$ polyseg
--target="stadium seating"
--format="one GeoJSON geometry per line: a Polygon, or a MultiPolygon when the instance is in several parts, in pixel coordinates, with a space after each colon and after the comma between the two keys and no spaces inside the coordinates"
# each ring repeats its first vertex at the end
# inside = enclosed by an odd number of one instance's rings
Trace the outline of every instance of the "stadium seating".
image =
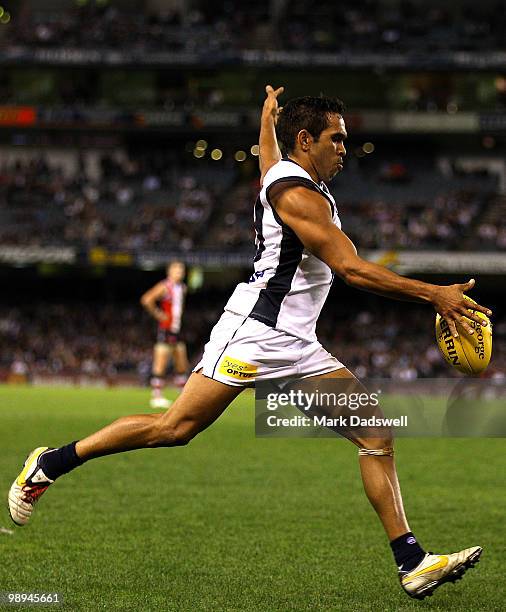
{"type": "MultiPolygon", "coordinates": [[[[53,163],[50,154],[42,157],[23,162],[0,163],[0,239],[3,245],[71,245],[89,249],[96,246],[129,251],[205,248],[250,252],[252,247],[252,207],[258,188],[256,179],[241,179],[233,167],[201,161],[185,168],[172,161],[167,163],[165,170],[158,168],[154,158],[144,157],[142,165],[132,157],[123,167],[109,159],[102,159],[102,179],[93,179],[84,170],[69,176],[53,163]],[[124,167],[133,167],[135,171],[127,172],[124,167]]],[[[361,248],[376,249],[473,249],[485,242],[488,249],[500,248],[504,241],[504,229],[491,211],[500,204],[495,177],[485,174],[444,176],[426,160],[423,165],[413,162],[406,179],[401,181],[385,178],[394,162],[378,161],[375,169],[361,170],[352,157],[344,174],[336,178],[331,187],[337,202],[344,229],[361,248]],[[484,213],[491,216],[492,223],[483,218],[484,213]]]]}
{"type": "Polygon", "coordinates": [[[202,1],[193,3],[193,10],[185,13],[176,3],[170,11],[131,11],[102,3],[83,3],[79,6],[51,11],[44,5],[27,7],[9,28],[8,36],[11,44],[51,47],[64,46],[79,48],[123,48],[132,46],[137,50],[157,50],[214,51],[222,49],[267,49],[341,51],[394,49],[409,52],[437,51],[441,49],[476,50],[503,48],[504,12],[495,9],[493,3],[463,7],[435,6],[427,8],[424,4],[406,2],[382,4],[369,1],[358,4],[350,0],[337,4],[329,1],[315,4],[306,0],[279,5],[281,10],[269,19],[269,2],[243,2],[231,11],[228,1],[206,3],[202,1]]]}
{"type": "MultiPolygon", "coordinates": [[[[142,310],[137,301],[49,302],[35,299],[32,303],[0,306],[0,380],[16,372],[25,372],[28,377],[68,377],[77,380],[81,377],[90,379],[107,377],[111,384],[120,380],[134,384],[144,383],[149,375],[156,325],[142,310]]],[[[319,335],[324,346],[345,363],[360,377],[392,378],[448,377],[456,374],[444,365],[433,338],[433,320],[427,308],[417,306],[403,307],[402,319],[390,303],[362,294],[360,307],[350,308],[331,299],[319,322],[319,335]]],[[[183,334],[187,342],[191,362],[196,364],[204,343],[229,293],[208,290],[189,297],[183,323],[183,334]]],[[[504,372],[506,363],[506,322],[500,317],[495,326],[494,361],[486,375],[493,376],[504,372]]]]}

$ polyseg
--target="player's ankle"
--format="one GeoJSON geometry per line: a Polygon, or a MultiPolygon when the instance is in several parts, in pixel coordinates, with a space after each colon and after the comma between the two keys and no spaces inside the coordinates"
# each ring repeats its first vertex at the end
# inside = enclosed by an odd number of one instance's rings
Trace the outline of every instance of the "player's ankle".
{"type": "Polygon", "coordinates": [[[418,543],[412,532],[408,532],[390,542],[390,544],[397,566],[404,571],[410,571],[420,563],[424,557],[426,553],[418,543]]]}
{"type": "Polygon", "coordinates": [[[45,475],[52,480],[55,480],[62,475],[71,471],[85,462],[76,452],[76,448],[77,440],[71,443],[43,454],[40,458],[40,466],[45,475]]]}
{"type": "Polygon", "coordinates": [[[154,389],[160,389],[164,387],[165,383],[164,377],[153,374],[150,379],[150,386],[154,389]]]}

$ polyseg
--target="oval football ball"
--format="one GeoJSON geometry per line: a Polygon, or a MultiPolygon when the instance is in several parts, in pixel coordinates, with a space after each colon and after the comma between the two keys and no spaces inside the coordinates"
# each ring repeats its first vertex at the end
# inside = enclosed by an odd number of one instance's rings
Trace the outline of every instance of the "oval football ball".
{"type": "MultiPolygon", "coordinates": [[[[490,362],[492,351],[492,325],[487,316],[480,312],[469,309],[477,314],[479,318],[487,321],[487,327],[468,319],[469,324],[475,333],[470,335],[457,323],[457,329],[459,334],[459,338],[454,338],[445,319],[437,313],[435,327],[437,344],[441,353],[448,364],[465,374],[472,375],[480,374],[485,371],[490,362]]],[[[469,297],[465,296],[471,303],[477,303],[469,297]]]]}

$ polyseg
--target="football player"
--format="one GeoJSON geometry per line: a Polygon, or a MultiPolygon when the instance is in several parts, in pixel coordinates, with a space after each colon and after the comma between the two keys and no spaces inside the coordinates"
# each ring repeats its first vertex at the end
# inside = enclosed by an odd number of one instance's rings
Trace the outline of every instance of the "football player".
{"type": "MultiPolygon", "coordinates": [[[[140,448],[183,446],[214,422],[243,389],[259,381],[291,377],[316,381],[324,378],[356,381],[353,375],[339,360],[324,349],[315,336],[316,322],[329,291],[334,274],[351,286],[399,300],[411,300],[429,304],[446,319],[453,334],[457,336],[457,322],[469,333],[473,333],[467,319],[483,323],[468,307],[464,294],[474,286],[474,281],[446,286],[435,285],[402,277],[381,266],[362,259],[353,244],[342,230],[336,203],[325,184],[344,167],[347,132],[342,101],[324,97],[305,97],[289,101],[278,116],[277,98],[282,90],[269,87],[261,116],[260,155],[262,186],[254,208],[256,247],[253,273],[249,281],[237,286],[212,332],[202,358],[170,410],[157,414],[125,416],[89,436],[55,449],[43,446],[32,451],[10,490],[8,498],[11,517],[19,526],[27,523],[38,499],[56,479],[94,458],[140,448]],[[280,158],[275,132],[287,156],[280,158]]],[[[382,437],[349,436],[358,449],[360,468],[365,491],[385,530],[397,564],[402,587],[411,597],[423,598],[443,583],[456,580],[480,558],[481,548],[476,546],[451,554],[428,554],[416,539],[406,519],[395,465],[393,437],[386,431],[382,437]]],[[[473,309],[491,315],[486,307],[475,304],[473,309]]]]}
{"type": "Polygon", "coordinates": [[[176,384],[180,386],[184,384],[188,366],[186,346],[180,337],[181,323],[186,292],[186,286],[183,281],[185,274],[185,264],[179,261],[173,261],[167,267],[167,278],[156,284],[141,296],[141,304],[153,318],[158,321],[157,341],[154,347],[151,383],[152,394],[150,404],[152,408],[168,408],[171,402],[164,397],[162,392],[165,382],[164,378],[169,361],[173,357],[176,384]]]}

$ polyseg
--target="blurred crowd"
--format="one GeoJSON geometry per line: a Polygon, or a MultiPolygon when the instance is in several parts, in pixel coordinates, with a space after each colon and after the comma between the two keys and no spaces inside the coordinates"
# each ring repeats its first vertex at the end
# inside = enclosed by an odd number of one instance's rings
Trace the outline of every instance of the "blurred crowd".
{"type": "Polygon", "coordinates": [[[36,374],[83,375],[95,376],[100,375],[113,376],[124,371],[143,371],[144,364],[150,361],[149,326],[134,305],[92,305],[80,303],[64,304],[37,303],[13,308],[2,307],[0,318],[0,335],[2,339],[1,363],[4,368],[10,363],[13,371],[19,374],[25,372],[29,377],[36,374]]]}
{"type": "Polygon", "coordinates": [[[343,51],[347,52],[389,50],[421,52],[451,49],[462,50],[504,49],[505,14],[501,2],[459,5],[427,5],[407,0],[380,3],[369,0],[358,3],[348,0],[339,3],[323,0],[316,4],[307,0],[297,0],[287,3],[274,4],[264,0],[257,2],[247,0],[239,4],[226,0],[214,2],[171,3],[167,9],[156,11],[140,4],[136,7],[121,8],[121,2],[85,0],[65,9],[50,10],[45,4],[24,3],[9,26],[8,36],[11,43],[44,46],[65,46],[83,49],[111,48],[144,51],[186,51],[211,52],[247,49],[343,51]]]}
{"type": "MultiPolygon", "coordinates": [[[[31,377],[37,376],[106,377],[112,381],[121,374],[128,374],[140,385],[149,378],[156,323],[145,314],[138,303],[84,302],[51,303],[37,302],[0,308],[0,371],[31,377]]],[[[333,300],[332,295],[319,323],[319,337],[323,345],[343,362],[359,377],[381,377],[408,380],[426,377],[448,377],[455,373],[444,362],[437,349],[434,337],[433,317],[429,309],[411,305],[400,309],[384,302],[381,308],[367,297],[362,301],[363,309],[354,304],[346,306],[333,300]]],[[[197,363],[213,325],[218,319],[227,295],[206,292],[190,296],[184,317],[182,334],[187,343],[191,364],[197,363]]],[[[497,377],[506,364],[506,321],[496,321],[494,331],[494,361],[487,373],[497,377]]]]}
{"type": "Polygon", "coordinates": [[[215,169],[213,177],[203,175],[197,171],[187,171],[180,162],[158,162],[156,156],[116,158],[105,154],[100,161],[100,178],[93,178],[82,164],[74,174],[65,173],[61,167],[49,162],[42,156],[31,160],[7,162],[0,166],[0,243],[12,245],[71,245],[83,248],[103,247],[131,251],[169,249],[188,250],[200,242],[224,186],[229,179],[229,172],[215,169]]]}
{"type": "MultiPolygon", "coordinates": [[[[82,162],[74,173],[65,172],[58,164],[42,156],[23,161],[0,162],[0,243],[6,245],[41,246],[73,246],[83,249],[101,247],[117,251],[132,252],[174,250],[187,251],[198,248],[251,252],[253,241],[252,209],[259,189],[258,179],[240,179],[237,169],[232,165],[201,161],[185,166],[182,158],[172,159],[147,154],[136,156],[106,154],[99,159],[99,173],[93,176],[82,162]]],[[[490,202],[492,182],[469,184],[448,183],[438,175],[424,175],[425,194],[418,183],[403,182],[392,192],[382,192],[383,174],[354,175],[351,171],[341,182],[332,185],[344,231],[363,249],[437,249],[463,250],[476,248],[501,251],[506,245],[506,227],[503,217],[494,223],[481,219],[490,202]]]]}
{"type": "Polygon", "coordinates": [[[478,246],[480,239],[476,232],[472,237],[471,244],[465,240],[479,213],[483,211],[486,200],[483,193],[459,191],[455,192],[436,194],[432,202],[423,202],[411,201],[393,205],[383,200],[376,200],[356,202],[345,202],[340,208],[340,214],[343,221],[343,228],[357,244],[364,248],[377,249],[438,249],[459,250],[463,247],[478,246]]]}
{"type": "Polygon", "coordinates": [[[502,10],[498,23],[494,23],[501,3],[477,5],[469,2],[465,7],[441,4],[432,6],[407,0],[386,3],[367,0],[357,3],[350,0],[337,4],[329,0],[315,4],[306,0],[290,3],[288,18],[281,29],[283,47],[289,49],[317,49],[325,51],[337,51],[355,52],[361,50],[419,52],[441,50],[463,50],[504,48],[504,38],[502,34],[505,20],[502,10]]]}
{"type": "MultiPolygon", "coordinates": [[[[113,381],[119,375],[126,374],[134,377],[139,384],[149,379],[151,372],[152,349],[156,339],[157,323],[148,316],[137,302],[77,302],[59,303],[38,301],[34,303],[0,307],[0,370],[25,375],[29,378],[37,375],[105,377],[113,381]]],[[[210,304],[204,312],[190,301],[185,316],[184,335],[191,358],[195,360],[212,325],[219,316],[218,310],[210,304]]]]}
{"type": "Polygon", "coordinates": [[[485,250],[491,250],[506,251],[506,220],[503,215],[497,223],[486,222],[478,224],[477,231],[477,235],[480,242],[480,247],[485,250]]]}

